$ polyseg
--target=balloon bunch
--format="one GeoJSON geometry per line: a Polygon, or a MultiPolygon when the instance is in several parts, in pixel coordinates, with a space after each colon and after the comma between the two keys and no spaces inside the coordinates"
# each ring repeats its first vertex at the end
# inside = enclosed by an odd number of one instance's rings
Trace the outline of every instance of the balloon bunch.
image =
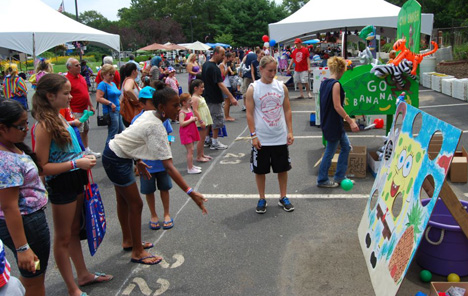
{"type": "Polygon", "coordinates": [[[270,40],[268,36],[269,35],[263,35],[262,39],[264,42],[264,46],[265,48],[272,47],[276,45],[276,41],[274,39],[270,40]]]}

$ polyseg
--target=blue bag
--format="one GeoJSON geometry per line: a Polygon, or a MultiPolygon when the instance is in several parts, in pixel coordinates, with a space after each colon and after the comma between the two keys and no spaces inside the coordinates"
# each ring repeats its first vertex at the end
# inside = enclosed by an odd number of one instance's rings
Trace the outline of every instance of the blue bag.
{"type": "Polygon", "coordinates": [[[92,176],[91,169],[88,172],[88,178],[90,182],[86,186],[84,198],[86,229],[88,244],[91,256],[93,256],[96,252],[103,239],[106,232],[106,221],[103,203],[102,202],[98,186],[94,181],[92,176]]]}

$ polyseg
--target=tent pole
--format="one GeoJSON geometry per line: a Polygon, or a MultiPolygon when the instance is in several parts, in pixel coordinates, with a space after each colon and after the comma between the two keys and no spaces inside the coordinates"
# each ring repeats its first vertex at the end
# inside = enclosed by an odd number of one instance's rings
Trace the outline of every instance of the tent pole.
{"type": "MultiPolygon", "coordinates": [[[[35,49],[35,34],[34,32],[32,36],[33,38],[32,42],[33,44],[33,71],[35,68],[36,52],[35,49]]],[[[26,71],[27,69],[27,58],[26,60],[26,71]]]]}

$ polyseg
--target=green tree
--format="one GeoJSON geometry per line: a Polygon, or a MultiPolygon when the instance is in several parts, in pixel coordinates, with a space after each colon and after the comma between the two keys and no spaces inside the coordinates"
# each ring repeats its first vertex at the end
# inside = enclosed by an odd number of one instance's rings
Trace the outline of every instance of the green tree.
{"type": "Polygon", "coordinates": [[[100,13],[94,10],[89,10],[91,11],[86,11],[80,14],[79,19],[83,24],[87,25],[100,30],[104,30],[109,26],[111,22],[100,13]]]}
{"type": "Polygon", "coordinates": [[[304,6],[310,0],[283,0],[282,5],[289,13],[290,14],[294,13],[295,12],[304,6]]]}
{"type": "Polygon", "coordinates": [[[215,42],[218,43],[228,44],[232,46],[236,45],[234,43],[233,35],[228,33],[223,33],[215,37],[215,42]]]}

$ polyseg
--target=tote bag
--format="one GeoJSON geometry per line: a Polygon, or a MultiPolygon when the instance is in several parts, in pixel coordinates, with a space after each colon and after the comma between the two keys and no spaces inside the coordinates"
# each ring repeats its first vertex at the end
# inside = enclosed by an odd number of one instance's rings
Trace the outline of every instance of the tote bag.
{"type": "Polygon", "coordinates": [[[103,203],[102,202],[98,186],[94,181],[92,176],[91,169],[88,172],[88,178],[89,182],[86,186],[84,203],[85,209],[86,231],[87,235],[88,245],[90,253],[92,257],[96,252],[103,239],[106,232],[106,221],[103,203]]]}

